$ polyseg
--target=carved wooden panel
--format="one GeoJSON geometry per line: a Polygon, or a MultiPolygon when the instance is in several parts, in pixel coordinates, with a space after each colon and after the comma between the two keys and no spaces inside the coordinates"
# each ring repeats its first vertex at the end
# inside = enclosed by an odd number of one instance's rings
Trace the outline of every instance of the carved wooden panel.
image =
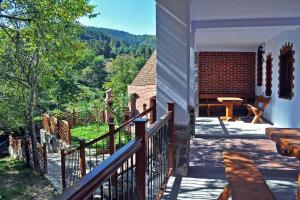
{"type": "Polygon", "coordinates": [[[279,64],[279,91],[278,93],[280,98],[288,99],[292,99],[294,95],[293,89],[294,87],[294,70],[295,72],[294,64],[295,60],[294,57],[295,52],[293,49],[293,44],[288,42],[284,44],[282,48],[280,49],[279,64]]]}
{"type": "Polygon", "coordinates": [[[263,57],[264,52],[263,47],[261,44],[258,48],[257,57],[257,86],[262,86],[263,69],[263,64],[264,60],[263,57]]]}
{"type": "Polygon", "coordinates": [[[272,94],[272,70],[273,66],[272,62],[273,60],[272,55],[271,53],[267,55],[266,64],[266,91],[265,89],[266,96],[271,96],[272,94]]]}

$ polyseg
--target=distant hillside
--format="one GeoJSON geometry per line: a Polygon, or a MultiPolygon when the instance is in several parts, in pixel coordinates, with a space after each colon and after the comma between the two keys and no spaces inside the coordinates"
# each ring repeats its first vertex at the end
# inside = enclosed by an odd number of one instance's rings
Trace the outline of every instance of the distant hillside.
{"type": "Polygon", "coordinates": [[[123,41],[131,45],[138,46],[143,45],[148,46],[152,48],[155,48],[156,44],[156,37],[152,35],[134,35],[127,32],[110,29],[102,28],[95,28],[97,29],[101,32],[115,39],[123,41]]]}
{"type": "Polygon", "coordinates": [[[114,58],[118,55],[123,54],[132,54],[138,56],[142,56],[146,58],[149,58],[156,46],[156,37],[149,35],[135,35],[122,31],[115,30],[103,28],[89,27],[85,27],[85,28],[80,37],[82,40],[86,41],[90,48],[94,49],[97,55],[103,55],[107,58],[114,58]]]}

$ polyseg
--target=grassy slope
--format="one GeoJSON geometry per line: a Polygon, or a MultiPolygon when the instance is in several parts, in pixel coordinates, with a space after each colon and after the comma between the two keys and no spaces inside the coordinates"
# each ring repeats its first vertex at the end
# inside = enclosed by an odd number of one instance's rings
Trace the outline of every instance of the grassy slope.
{"type": "Polygon", "coordinates": [[[72,146],[79,146],[79,143],[80,139],[85,139],[86,141],[90,141],[108,132],[109,129],[107,124],[103,124],[99,126],[100,125],[95,124],[91,124],[91,125],[76,127],[71,129],[71,142],[72,146]]]}
{"type": "Polygon", "coordinates": [[[49,182],[40,176],[33,173],[32,169],[25,166],[23,162],[18,161],[8,157],[4,158],[0,158],[0,199],[3,200],[5,199],[10,200],[21,200],[38,199],[42,200],[47,199],[55,199],[55,192],[53,187],[49,183],[49,182]]]}

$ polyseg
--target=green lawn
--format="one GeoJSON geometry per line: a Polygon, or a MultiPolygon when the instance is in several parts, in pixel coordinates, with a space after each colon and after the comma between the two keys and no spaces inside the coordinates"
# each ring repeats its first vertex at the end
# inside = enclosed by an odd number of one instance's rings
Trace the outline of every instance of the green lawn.
{"type": "Polygon", "coordinates": [[[109,130],[109,128],[107,124],[100,124],[102,125],[94,124],[90,124],[92,125],[74,127],[74,128],[71,129],[71,142],[72,146],[79,146],[80,139],[85,139],[86,141],[87,142],[99,137],[100,136],[108,132],[109,130]]]}
{"type": "MultiPolygon", "coordinates": [[[[95,124],[90,124],[92,125],[74,127],[74,128],[71,129],[71,145],[74,147],[78,147],[80,144],[80,139],[85,139],[86,142],[93,140],[93,139],[97,138],[106,133],[108,133],[109,129],[108,125],[106,124],[99,125],[95,124]]],[[[125,130],[123,128],[122,132],[121,141],[122,144],[126,144],[131,139],[125,134],[125,130]]],[[[96,148],[101,147],[101,148],[105,147],[106,148],[108,146],[107,142],[109,142],[107,140],[103,140],[103,141],[97,143],[97,145],[92,145],[92,148],[96,148]]],[[[119,137],[118,133],[115,137],[115,144],[117,145],[119,142],[119,137]]]]}
{"type": "Polygon", "coordinates": [[[46,200],[55,199],[55,195],[57,194],[54,189],[52,185],[49,184],[49,182],[40,176],[34,173],[32,169],[28,167],[22,162],[16,160],[9,157],[0,158],[0,200],[28,200],[35,199],[46,200]]]}

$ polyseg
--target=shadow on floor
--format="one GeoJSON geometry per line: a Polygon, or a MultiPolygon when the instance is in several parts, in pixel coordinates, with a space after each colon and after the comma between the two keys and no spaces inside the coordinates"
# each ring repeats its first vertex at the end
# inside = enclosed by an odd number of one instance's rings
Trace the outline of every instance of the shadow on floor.
{"type": "Polygon", "coordinates": [[[297,169],[298,161],[294,158],[281,156],[277,153],[275,145],[271,140],[265,139],[265,128],[273,126],[269,124],[261,124],[253,125],[242,121],[234,122],[223,122],[217,118],[196,118],[196,137],[192,139],[190,149],[190,157],[188,177],[171,177],[168,183],[168,186],[163,199],[198,199],[205,200],[216,199],[222,191],[227,182],[224,168],[222,151],[231,151],[242,152],[250,154],[252,158],[266,180],[269,186],[277,199],[281,199],[285,200],[296,199],[297,185],[297,169]]]}

